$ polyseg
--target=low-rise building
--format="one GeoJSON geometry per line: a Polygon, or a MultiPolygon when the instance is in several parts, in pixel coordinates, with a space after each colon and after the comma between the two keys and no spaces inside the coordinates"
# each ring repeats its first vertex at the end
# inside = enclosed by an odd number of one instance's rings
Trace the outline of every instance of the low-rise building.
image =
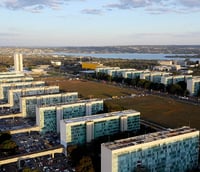
{"type": "Polygon", "coordinates": [[[61,66],[62,62],[60,61],[53,61],[52,59],[51,64],[56,67],[57,67],[61,66]]]}
{"type": "Polygon", "coordinates": [[[171,60],[161,60],[157,62],[161,65],[169,65],[169,66],[173,64],[173,61],[171,60]]]}
{"type": "Polygon", "coordinates": [[[99,67],[102,67],[104,65],[98,62],[81,62],[82,69],[85,69],[94,70],[99,67]]]}
{"type": "Polygon", "coordinates": [[[168,71],[172,70],[172,67],[170,66],[165,66],[161,65],[163,66],[155,66],[154,65],[153,70],[157,71],[155,70],[160,71],[168,71]]]}

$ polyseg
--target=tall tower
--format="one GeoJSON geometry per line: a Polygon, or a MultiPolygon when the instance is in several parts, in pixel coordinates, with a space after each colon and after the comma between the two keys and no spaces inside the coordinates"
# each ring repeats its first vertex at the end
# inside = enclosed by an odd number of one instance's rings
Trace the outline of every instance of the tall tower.
{"type": "Polygon", "coordinates": [[[22,54],[16,53],[14,55],[14,67],[16,72],[23,72],[23,59],[22,54]]]}

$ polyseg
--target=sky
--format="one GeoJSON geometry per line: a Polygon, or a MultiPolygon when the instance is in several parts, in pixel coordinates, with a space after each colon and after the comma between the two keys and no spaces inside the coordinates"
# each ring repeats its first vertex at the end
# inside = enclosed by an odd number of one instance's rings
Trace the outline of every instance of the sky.
{"type": "Polygon", "coordinates": [[[126,45],[200,45],[200,0],[0,0],[0,46],[103,46],[126,45]]]}

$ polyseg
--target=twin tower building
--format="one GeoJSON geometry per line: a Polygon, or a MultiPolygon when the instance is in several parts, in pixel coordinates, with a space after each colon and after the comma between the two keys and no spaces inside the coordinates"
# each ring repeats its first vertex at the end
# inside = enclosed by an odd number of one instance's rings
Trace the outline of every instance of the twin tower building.
{"type": "Polygon", "coordinates": [[[16,72],[23,72],[23,57],[21,53],[15,53],[14,56],[14,68],[16,72]]]}

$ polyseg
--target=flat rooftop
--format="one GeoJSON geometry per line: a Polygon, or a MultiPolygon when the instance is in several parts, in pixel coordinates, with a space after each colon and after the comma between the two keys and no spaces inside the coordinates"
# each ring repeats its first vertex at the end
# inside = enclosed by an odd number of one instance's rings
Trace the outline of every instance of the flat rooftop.
{"type": "Polygon", "coordinates": [[[189,133],[196,131],[197,131],[196,129],[185,126],[177,129],[171,129],[163,131],[147,134],[138,136],[125,139],[117,140],[113,142],[106,143],[102,144],[109,149],[112,150],[116,150],[118,149],[127,147],[141,144],[150,142],[167,138],[184,134],[189,133]]]}
{"type": "Polygon", "coordinates": [[[78,92],[59,92],[57,93],[47,93],[41,94],[27,95],[23,95],[20,97],[28,97],[26,98],[31,97],[35,97],[35,96],[44,98],[44,96],[55,95],[53,96],[59,95],[63,96],[71,94],[75,94],[76,93],[78,96],[78,92]]]}
{"type": "Polygon", "coordinates": [[[108,113],[106,113],[95,115],[85,116],[76,118],[66,119],[63,121],[67,124],[70,123],[81,122],[85,121],[87,122],[100,119],[105,118],[103,119],[108,118],[115,116],[120,116],[118,117],[125,115],[123,116],[132,114],[136,115],[140,115],[140,112],[133,110],[123,110],[125,111],[120,111],[108,113]]]}
{"type": "Polygon", "coordinates": [[[18,130],[19,129],[27,128],[31,127],[35,125],[35,121],[31,119],[26,118],[28,119],[26,119],[21,117],[15,117],[17,118],[13,118],[1,119],[0,122],[0,131],[18,130]]]}
{"type": "Polygon", "coordinates": [[[18,86],[21,85],[19,86],[23,85],[27,85],[25,84],[30,85],[32,84],[33,85],[41,83],[46,83],[43,81],[24,81],[26,82],[22,82],[8,83],[1,83],[1,85],[2,87],[7,86],[18,86]]]}
{"type": "Polygon", "coordinates": [[[56,104],[41,105],[38,105],[38,107],[42,108],[49,107],[53,107],[56,106],[54,107],[61,106],[70,105],[74,104],[85,103],[91,103],[97,101],[102,101],[100,100],[104,101],[101,99],[83,99],[85,100],[80,100],[73,102],[64,102],[56,104]]]}
{"type": "Polygon", "coordinates": [[[24,77],[24,74],[10,74],[6,75],[0,75],[0,78],[20,78],[24,77]]]}
{"type": "Polygon", "coordinates": [[[191,79],[198,81],[200,81],[200,76],[193,76],[193,78],[191,79]]]}
{"type": "Polygon", "coordinates": [[[17,80],[17,81],[21,80],[21,81],[29,79],[27,80],[33,80],[33,78],[31,77],[22,77],[18,78],[0,78],[1,83],[3,80],[3,82],[6,81],[13,81],[17,80]]]}
{"type": "Polygon", "coordinates": [[[10,89],[14,92],[27,91],[42,90],[48,90],[49,92],[49,89],[59,89],[59,86],[39,86],[37,87],[29,87],[27,88],[25,87],[26,88],[22,88],[10,89]]]}

